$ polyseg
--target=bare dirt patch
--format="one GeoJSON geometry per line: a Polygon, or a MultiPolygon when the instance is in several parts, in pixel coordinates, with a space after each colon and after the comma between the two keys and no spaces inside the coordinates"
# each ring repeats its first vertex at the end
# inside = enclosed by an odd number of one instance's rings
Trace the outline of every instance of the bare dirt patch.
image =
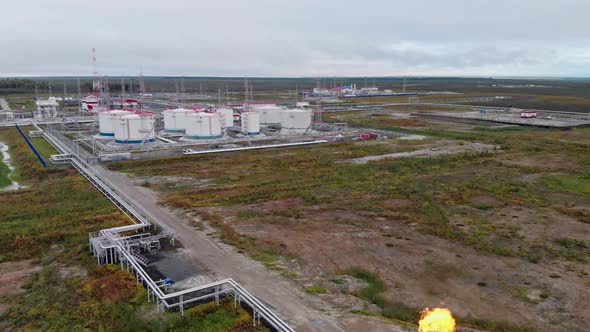
{"type": "MultiPolygon", "coordinates": [[[[329,295],[321,295],[323,299],[331,302],[342,311],[371,308],[350,301],[348,305],[338,285],[329,280],[335,276],[339,276],[350,268],[359,267],[378,274],[388,287],[383,296],[394,301],[398,300],[418,308],[446,305],[463,318],[470,316],[527,325],[542,329],[563,329],[578,330],[587,324],[588,314],[580,304],[590,300],[590,295],[583,280],[587,277],[585,265],[558,259],[552,264],[533,263],[525,259],[492,255],[420,233],[416,229],[417,225],[406,221],[357,215],[347,210],[347,216],[315,207],[304,211],[302,216],[289,223],[266,222],[264,217],[253,220],[234,221],[233,226],[238,233],[261,241],[272,247],[281,248],[281,253],[293,257],[295,262],[282,267],[297,274],[294,280],[303,287],[318,283],[328,290],[329,295]],[[355,223],[341,223],[342,218],[355,219],[355,223]]],[[[551,210],[528,209],[517,207],[508,207],[481,211],[495,227],[507,227],[515,232],[514,249],[518,248],[517,242],[524,241],[530,245],[546,243],[548,247],[558,249],[555,238],[570,236],[590,240],[590,229],[584,224],[551,210]]],[[[476,203],[496,205],[498,201],[493,197],[482,193],[471,197],[476,203]]],[[[404,208],[416,203],[409,200],[393,200],[383,202],[393,208],[404,208]]],[[[273,207],[285,205],[284,201],[247,207],[266,213],[273,207]]],[[[217,212],[232,220],[232,209],[216,208],[217,212]]]]}
{"type": "Polygon", "coordinates": [[[33,264],[32,260],[25,260],[21,261],[0,263],[0,314],[6,311],[11,306],[7,303],[2,303],[5,299],[24,292],[25,291],[21,288],[24,283],[30,276],[32,274],[41,270],[41,266],[33,264]]]}
{"type": "Polygon", "coordinates": [[[391,322],[377,318],[373,317],[365,317],[351,314],[347,314],[340,318],[340,320],[347,331],[361,331],[384,332],[416,332],[416,327],[405,326],[399,325],[395,325],[391,322]]]}
{"type": "Polygon", "coordinates": [[[364,164],[371,161],[377,161],[382,159],[391,158],[418,157],[433,157],[450,154],[456,154],[472,152],[473,153],[492,152],[500,148],[496,146],[488,144],[465,142],[454,142],[450,144],[448,142],[444,146],[439,144],[422,149],[406,152],[402,152],[380,155],[363,157],[350,160],[349,161],[356,164],[364,164]]]}
{"type": "Polygon", "coordinates": [[[82,267],[77,265],[73,265],[67,266],[60,264],[58,264],[57,267],[58,273],[59,271],[59,275],[64,281],[68,278],[75,277],[87,277],[88,275],[88,271],[82,267]]]}
{"type": "Polygon", "coordinates": [[[579,205],[574,202],[570,201],[560,205],[555,204],[551,207],[556,211],[568,215],[576,220],[581,223],[590,224],[590,206],[583,204],[579,205]]]}
{"type": "Polygon", "coordinates": [[[590,227],[580,223],[568,216],[549,209],[534,209],[522,207],[509,207],[493,211],[488,214],[488,219],[495,224],[511,224],[518,227],[518,233],[522,239],[535,243],[542,243],[544,240],[550,242],[555,239],[567,237],[575,237],[590,241],[590,227]]]}
{"type": "Polygon", "coordinates": [[[525,154],[511,155],[506,158],[497,159],[503,165],[510,166],[527,167],[551,171],[560,171],[558,170],[566,171],[574,169],[576,166],[574,161],[570,158],[564,155],[557,154],[553,153],[554,154],[545,154],[541,155],[537,154],[525,154]]]}
{"type": "Polygon", "coordinates": [[[485,192],[479,191],[469,197],[469,201],[477,206],[494,207],[500,206],[502,202],[495,197],[485,192]]]}
{"type": "Polygon", "coordinates": [[[210,185],[211,181],[210,179],[196,179],[192,177],[170,176],[144,176],[140,177],[136,177],[132,183],[137,186],[150,187],[156,187],[160,189],[172,189],[182,187],[180,188],[195,189],[201,189],[206,188],[210,185]]]}
{"type": "Polygon", "coordinates": [[[414,202],[408,199],[388,199],[390,200],[386,200],[382,201],[380,205],[384,207],[389,209],[398,210],[408,208],[415,204],[414,203],[414,202]]]}

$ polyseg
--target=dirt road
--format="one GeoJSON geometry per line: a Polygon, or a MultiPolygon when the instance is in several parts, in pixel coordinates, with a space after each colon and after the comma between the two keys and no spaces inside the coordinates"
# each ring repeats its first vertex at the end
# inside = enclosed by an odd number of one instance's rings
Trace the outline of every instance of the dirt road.
{"type": "Polygon", "coordinates": [[[261,264],[239,253],[235,249],[215,242],[202,232],[189,225],[173,212],[159,205],[157,194],[146,188],[134,186],[126,175],[109,171],[97,165],[96,171],[119,187],[124,194],[134,199],[176,232],[176,238],[181,241],[191,259],[197,264],[203,265],[218,278],[233,278],[274,310],[293,327],[298,331],[341,331],[350,330],[340,323],[330,305],[315,297],[298,290],[292,284],[276,273],[268,270],[261,264]]]}
{"type": "Polygon", "coordinates": [[[405,152],[363,157],[350,160],[350,162],[357,164],[365,164],[371,161],[375,161],[383,159],[393,158],[416,157],[434,157],[444,155],[466,153],[480,153],[486,151],[491,152],[500,148],[494,145],[468,142],[463,142],[463,145],[448,145],[444,147],[422,149],[409,152],[405,152]]]}
{"type": "Polygon", "coordinates": [[[1,98],[0,99],[0,111],[4,112],[8,112],[12,111],[9,106],[5,99],[1,98]]]}

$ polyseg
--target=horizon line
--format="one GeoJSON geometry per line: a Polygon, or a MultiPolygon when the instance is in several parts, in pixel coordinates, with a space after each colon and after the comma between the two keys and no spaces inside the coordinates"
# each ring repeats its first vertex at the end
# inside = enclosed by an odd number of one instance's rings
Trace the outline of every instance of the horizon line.
{"type": "MultiPolygon", "coordinates": [[[[383,75],[361,76],[347,75],[339,76],[335,75],[325,76],[224,76],[200,75],[196,76],[192,75],[143,75],[144,78],[188,78],[211,79],[294,79],[343,78],[357,79],[374,78],[441,78],[494,79],[544,79],[548,80],[571,79],[590,79],[590,76],[566,76],[550,75],[546,76],[516,75],[505,76],[501,75],[383,75]]],[[[33,79],[73,78],[94,79],[93,75],[15,75],[13,76],[0,76],[0,79],[12,79],[14,78],[33,79]]],[[[139,77],[139,75],[101,75],[100,78],[106,78],[110,77],[115,78],[139,77]]]]}

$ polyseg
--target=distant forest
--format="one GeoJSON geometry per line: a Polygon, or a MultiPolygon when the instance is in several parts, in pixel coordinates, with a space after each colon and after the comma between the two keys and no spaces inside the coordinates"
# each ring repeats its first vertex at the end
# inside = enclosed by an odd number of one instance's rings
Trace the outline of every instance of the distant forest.
{"type": "MultiPolygon", "coordinates": [[[[34,94],[36,88],[39,93],[49,93],[50,89],[54,95],[59,96],[66,94],[70,96],[77,95],[77,79],[70,78],[62,79],[63,80],[49,78],[45,80],[35,79],[9,78],[0,79],[0,95],[15,94],[34,94]]],[[[85,79],[80,81],[80,88],[82,95],[92,91],[92,80],[85,79]]],[[[122,84],[119,82],[109,82],[109,89],[116,94],[121,91],[122,84]]],[[[131,90],[138,92],[138,82],[125,82],[126,92],[131,90]]]]}
{"type": "MultiPolygon", "coordinates": [[[[577,112],[590,112],[590,79],[566,79],[520,78],[516,79],[483,77],[479,78],[435,77],[406,77],[406,91],[422,93],[448,91],[462,93],[467,97],[486,96],[507,96],[511,98],[496,100],[485,105],[489,106],[546,109],[577,112]]],[[[377,86],[380,90],[389,89],[398,92],[403,90],[404,77],[378,77],[274,78],[250,77],[248,82],[255,94],[263,92],[311,89],[318,85],[330,88],[348,84],[355,84],[360,88],[364,86],[377,86]]],[[[173,93],[183,84],[185,92],[216,95],[225,91],[240,93],[244,91],[245,77],[152,77],[145,77],[146,92],[151,93],[165,92],[173,93]]],[[[36,87],[39,94],[48,95],[51,86],[51,95],[77,97],[77,77],[34,77],[30,78],[0,78],[0,95],[34,95],[36,87]]],[[[125,83],[125,91],[138,93],[139,89],[139,77],[108,77],[111,96],[117,96],[122,92],[121,83],[125,83]]],[[[80,77],[81,95],[92,92],[92,77],[80,77]]]]}
{"type": "Polygon", "coordinates": [[[30,89],[35,87],[36,82],[32,80],[28,79],[9,78],[0,80],[0,89],[30,89]]]}

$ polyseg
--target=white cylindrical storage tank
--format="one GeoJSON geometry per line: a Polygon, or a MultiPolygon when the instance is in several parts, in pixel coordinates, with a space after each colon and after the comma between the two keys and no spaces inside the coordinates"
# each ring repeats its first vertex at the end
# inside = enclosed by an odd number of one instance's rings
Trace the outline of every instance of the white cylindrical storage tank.
{"type": "Polygon", "coordinates": [[[113,124],[116,119],[122,116],[131,114],[133,113],[125,110],[103,110],[98,113],[99,128],[99,132],[100,136],[110,137],[114,137],[114,128],[113,124]]]}
{"type": "Polygon", "coordinates": [[[194,139],[210,139],[223,137],[222,136],[220,119],[217,114],[213,113],[197,112],[198,113],[188,114],[187,117],[188,123],[185,138],[194,139]]]}
{"type": "Polygon", "coordinates": [[[165,131],[169,132],[184,133],[187,128],[188,120],[186,115],[195,113],[195,111],[193,110],[181,108],[173,109],[163,111],[164,127],[165,131]]]}
{"type": "Polygon", "coordinates": [[[281,118],[281,133],[288,134],[297,134],[306,132],[311,127],[312,121],[312,111],[308,109],[288,109],[282,111],[281,118]]]}
{"type": "Polygon", "coordinates": [[[274,104],[262,104],[258,105],[254,104],[255,105],[250,105],[250,110],[254,112],[259,113],[260,119],[260,124],[271,125],[277,125],[281,123],[281,118],[282,108],[274,104]]]}
{"type": "Polygon", "coordinates": [[[234,124],[233,114],[233,110],[229,108],[220,108],[216,110],[216,112],[220,118],[222,128],[232,127],[234,124]]]}
{"type": "Polygon", "coordinates": [[[256,135],[260,134],[260,114],[255,112],[243,112],[241,115],[241,129],[243,134],[250,135],[256,135]]]}
{"type": "Polygon", "coordinates": [[[152,113],[146,113],[144,114],[131,114],[122,116],[114,120],[114,126],[115,142],[125,144],[135,144],[155,141],[155,121],[152,113]]]}

